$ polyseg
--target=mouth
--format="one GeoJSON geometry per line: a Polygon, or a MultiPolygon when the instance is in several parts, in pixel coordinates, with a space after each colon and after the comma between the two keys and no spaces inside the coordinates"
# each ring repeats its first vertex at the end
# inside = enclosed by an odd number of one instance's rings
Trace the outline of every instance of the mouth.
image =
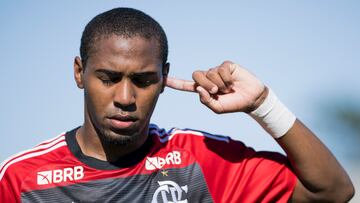
{"type": "Polygon", "coordinates": [[[132,128],[138,119],[136,117],[128,115],[123,115],[118,114],[108,117],[109,122],[111,127],[116,130],[124,130],[132,128]]]}

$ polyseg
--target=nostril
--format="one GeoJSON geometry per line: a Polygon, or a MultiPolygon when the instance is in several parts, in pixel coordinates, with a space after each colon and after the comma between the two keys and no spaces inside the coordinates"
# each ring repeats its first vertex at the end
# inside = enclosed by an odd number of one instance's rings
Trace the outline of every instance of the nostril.
{"type": "Polygon", "coordinates": [[[114,102],[114,106],[117,108],[121,109],[123,111],[128,112],[132,112],[136,111],[137,107],[135,103],[127,104],[123,104],[116,102],[114,102]]]}

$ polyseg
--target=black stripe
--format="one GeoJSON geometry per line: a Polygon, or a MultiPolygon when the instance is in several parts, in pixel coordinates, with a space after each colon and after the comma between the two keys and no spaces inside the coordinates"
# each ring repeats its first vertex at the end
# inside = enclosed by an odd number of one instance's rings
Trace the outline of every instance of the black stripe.
{"type": "Polygon", "coordinates": [[[178,201],[186,199],[189,202],[213,202],[209,192],[199,165],[195,163],[183,168],[177,168],[167,169],[166,176],[162,173],[164,170],[157,171],[151,174],[145,175],[137,175],[129,177],[116,179],[112,178],[93,181],[85,183],[75,184],[67,186],[51,188],[44,190],[33,191],[21,194],[22,202],[100,202],[104,203],[109,202],[129,202],[136,203],[151,202],[155,198],[157,203],[163,202],[163,199],[174,202],[171,192],[171,190],[178,201]],[[169,184],[162,187],[163,189],[161,193],[160,185],[164,181],[170,181],[181,189],[176,191],[174,186],[169,184]]]}

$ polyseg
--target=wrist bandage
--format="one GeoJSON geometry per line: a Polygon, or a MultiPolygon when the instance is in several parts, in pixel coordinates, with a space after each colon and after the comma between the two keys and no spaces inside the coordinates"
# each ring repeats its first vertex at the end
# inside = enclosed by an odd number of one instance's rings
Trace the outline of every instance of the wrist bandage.
{"type": "Polygon", "coordinates": [[[273,137],[273,138],[277,139],[283,136],[293,125],[296,119],[295,115],[283,104],[281,102],[269,87],[269,92],[263,103],[256,109],[249,114],[273,137]]]}

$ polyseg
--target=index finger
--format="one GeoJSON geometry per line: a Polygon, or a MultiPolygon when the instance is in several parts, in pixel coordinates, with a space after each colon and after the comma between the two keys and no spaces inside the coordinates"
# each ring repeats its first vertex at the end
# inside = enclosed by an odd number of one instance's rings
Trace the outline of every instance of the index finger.
{"type": "Polygon", "coordinates": [[[180,79],[175,78],[171,77],[167,77],[165,85],[168,87],[178,90],[183,91],[196,92],[196,86],[194,81],[191,81],[180,79]]]}

